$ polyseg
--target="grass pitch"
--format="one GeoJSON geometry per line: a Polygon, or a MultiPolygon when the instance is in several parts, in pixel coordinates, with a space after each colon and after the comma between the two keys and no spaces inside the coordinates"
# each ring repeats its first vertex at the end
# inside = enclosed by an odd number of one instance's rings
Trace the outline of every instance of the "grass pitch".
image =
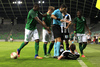
{"type": "MultiPolygon", "coordinates": [[[[12,59],[11,60],[10,55],[12,52],[16,52],[18,47],[20,46],[22,42],[0,42],[0,67],[82,67],[77,60],[59,60],[52,58],[44,58],[40,60],[41,59],[34,59],[35,51],[35,46],[34,44],[36,43],[32,42],[31,42],[22,49],[20,56],[21,57],[16,59],[12,59]]],[[[85,53],[86,58],[82,58],[80,57],[81,60],[89,67],[100,67],[100,45],[93,44],[91,45],[90,43],[84,51],[84,55],[85,53]]],[[[43,42],[40,42],[39,51],[39,56],[43,56],[42,57],[44,56],[43,49],[43,42]]],[[[78,45],[79,44],[75,43],[77,47],[78,52],[79,52],[78,45]]],[[[53,50],[52,48],[51,54],[53,57],[53,50]]],[[[49,43],[48,46],[46,47],[49,47],[49,43]]]]}

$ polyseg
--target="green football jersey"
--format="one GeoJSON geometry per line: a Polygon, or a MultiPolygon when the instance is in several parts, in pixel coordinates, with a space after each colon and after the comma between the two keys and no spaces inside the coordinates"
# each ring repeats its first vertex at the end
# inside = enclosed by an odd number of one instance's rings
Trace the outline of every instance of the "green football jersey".
{"type": "MultiPolygon", "coordinates": [[[[47,26],[47,27],[51,27],[51,24],[52,20],[51,15],[47,15],[47,16],[42,18],[42,19],[45,23],[47,26]]],[[[44,26],[43,29],[45,29],[44,26]]]]}
{"type": "Polygon", "coordinates": [[[75,19],[74,17],[73,23],[77,24],[76,25],[76,33],[85,33],[85,29],[86,19],[83,17],[80,18],[76,17],[75,19]]]}
{"type": "Polygon", "coordinates": [[[10,38],[12,38],[12,35],[10,35],[10,38]]]}
{"type": "Polygon", "coordinates": [[[28,14],[27,18],[27,22],[25,28],[29,30],[33,30],[37,28],[36,27],[37,22],[34,18],[38,16],[38,12],[40,11],[35,11],[32,9],[31,9],[28,14]]]}

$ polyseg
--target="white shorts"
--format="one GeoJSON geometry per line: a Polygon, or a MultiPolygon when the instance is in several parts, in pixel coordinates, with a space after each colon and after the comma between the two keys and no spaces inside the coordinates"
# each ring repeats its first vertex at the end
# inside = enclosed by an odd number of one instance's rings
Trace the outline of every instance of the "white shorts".
{"type": "Polygon", "coordinates": [[[77,33],[78,41],[78,43],[87,42],[87,38],[85,34],[81,34],[77,33]]]}
{"type": "Polygon", "coordinates": [[[31,41],[37,40],[36,39],[39,39],[38,30],[37,29],[33,30],[31,30],[25,29],[25,37],[24,41],[27,42],[28,42],[32,39],[35,39],[31,41]]]}
{"type": "Polygon", "coordinates": [[[41,41],[45,42],[54,41],[54,38],[52,30],[50,35],[46,29],[43,29],[43,40],[41,41]]]}
{"type": "Polygon", "coordinates": [[[14,38],[10,38],[10,41],[14,40],[12,39],[14,38]]]}

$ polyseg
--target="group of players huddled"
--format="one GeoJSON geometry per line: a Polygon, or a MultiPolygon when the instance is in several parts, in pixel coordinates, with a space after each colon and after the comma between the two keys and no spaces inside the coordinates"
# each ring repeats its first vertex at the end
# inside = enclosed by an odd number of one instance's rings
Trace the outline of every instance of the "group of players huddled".
{"type": "MultiPolygon", "coordinates": [[[[17,50],[17,54],[19,58],[20,57],[20,53],[23,47],[27,45],[29,42],[31,38],[35,40],[35,57],[33,58],[42,59],[44,58],[42,56],[41,58],[38,54],[39,48],[39,36],[38,31],[36,27],[36,24],[39,23],[43,26],[43,43],[44,41],[43,47],[44,53],[44,57],[47,57],[51,55],[50,53],[54,45],[54,54],[53,58],[57,58],[59,60],[63,58],[68,59],[77,59],[80,55],[77,51],[76,48],[75,44],[73,42],[70,46],[69,43],[69,27],[72,23],[70,14],[67,13],[67,9],[68,9],[65,4],[62,4],[59,9],[56,9],[55,11],[55,7],[51,6],[48,7],[48,11],[44,14],[40,13],[39,10],[39,5],[38,3],[34,3],[34,5],[32,9],[28,12],[27,18],[27,22],[25,28],[25,37],[24,41],[21,45],[17,50]],[[49,41],[49,38],[51,42],[50,43],[48,51],[47,50],[47,45],[49,41]],[[66,50],[64,50],[63,40],[64,41],[65,41],[66,46],[66,50]],[[41,22],[38,16],[39,16],[43,17],[41,22]],[[53,25],[51,25],[51,24],[53,20],[53,25]]],[[[79,47],[81,54],[81,57],[85,57],[83,51],[86,47],[87,43],[87,41],[86,37],[84,33],[85,33],[85,25],[86,27],[89,32],[90,35],[91,33],[91,32],[88,27],[86,23],[86,19],[82,16],[82,13],[79,9],[77,12],[77,17],[73,20],[74,28],[74,34],[77,35],[78,39],[79,47]]]]}

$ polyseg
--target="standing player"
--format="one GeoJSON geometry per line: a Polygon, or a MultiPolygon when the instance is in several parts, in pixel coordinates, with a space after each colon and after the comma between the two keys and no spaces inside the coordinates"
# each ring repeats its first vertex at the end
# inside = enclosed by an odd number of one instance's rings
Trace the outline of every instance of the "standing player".
{"type": "Polygon", "coordinates": [[[85,57],[83,53],[83,50],[86,48],[87,44],[87,39],[85,33],[85,25],[90,35],[91,33],[91,32],[88,27],[86,23],[86,21],[85,17],[82,16],[82,13],[79,9],[77,12],[77,17],[73,19],[75,20],[73,20],[74,26],[74,31],[75,29],[74,33],[76,33],[78,38],[79,48],[82,56],[80,57],[85,57]],[[82,44],[83,44],[83,45],[82,46],[82,44]]]}
{"type": "Polygon", "coordinates": [[[58,58],[58,60],[61,60],[63,58],[64,59],[68,59],[77,60],[75,59],[79,58],[80,54],[77,52],[75,44],[71,44],[69,48],[71,50],[66,50],[62,52],[62,53],[58,58]]]}
{"type": "Polygon", "coordinates": [[[49,31],[50,31],[48,27],[45,25],[44,26],[42,22],[38,17],[38,15],[43,16],[47,16],[47,14],[43,15],[38,11],[39,9],[39,4],[35,3],[33,7],[29,12],[27,18],[27,22],[25,28],[25,39],[23,43],[21,45],[17,50],[18,57],[20,57],[20,52],[22,48],[26,46],[29,42],[29,41],[31,38],[31,36],[34,40],[35,38],[35,58],[40,59],[41,59],[43,58],[38,56],[39,44],[39,37],[38,32],[36,26],[37,22],[38,22],[43,26],[49,31]]]}
{"type": "MultiPolygon", "coordinates": [[[[47,53],[49,56],[50,54],[50,53],[53,47],[54,42],[54,38],[53,33],[52,31],[50,35],[48,32],[48,30],[46,30],[43,26],[43,40],[44,44],[43,45],[44,53],[44,57],[47,57],[47,53]],[[49,39],[50,36],[51,42],[49,47],[48,54],[47,51],[47,46],[49,39]]],[[[49,15],[47,16],[42,18],[43,21],[42,21],[44,25],[46,25],[50,28],[51,28],[51,24],[52,20],[51,15],[49,15]]],[[[47,13],[51,14],[54,10],[55,8],[53,6],[49,6],[48,8],[48,12],[45,14],[49,14],[47,13]]]]}
{"type": "Polygon", "coordinates": [[[70,22],[66,20],[62,20],[63,18],[61,11],[62,12],[66,10],[66,5],[64,4],[62,4],[59,9],[57,9],[52,13],[51,18],[53,18],[53,32],[55,40],[54,47],[54,58],[59,56],[59,53],[61,41],[61,26],[60,28],[61,22],[65,22],[64,21],[69,23],[70,22]]]}
{"type": "MultiPolygon", "coordinates": [[[[62,39],[61,43],[63,46],[63,40],[65,40],[66,46],[66,50],[69,50],[69,41],[68,43],[69,37],[69,26],[72,24],[70,23],[62,22],[61,25],[61,35],[62,33],[61,41],[62,39]]],[[[64,10],[63,14],[62,12],[64,20],[67,19],[69,21],[71,21],[71,17],[70,14],[67,13],[67,7],[65,12],[64,10]]]]}
{"type": "Polygon", "coordinates": [[[10,42],[13,42],[13,37],[11,33],[10,36],[10,42]]]}

